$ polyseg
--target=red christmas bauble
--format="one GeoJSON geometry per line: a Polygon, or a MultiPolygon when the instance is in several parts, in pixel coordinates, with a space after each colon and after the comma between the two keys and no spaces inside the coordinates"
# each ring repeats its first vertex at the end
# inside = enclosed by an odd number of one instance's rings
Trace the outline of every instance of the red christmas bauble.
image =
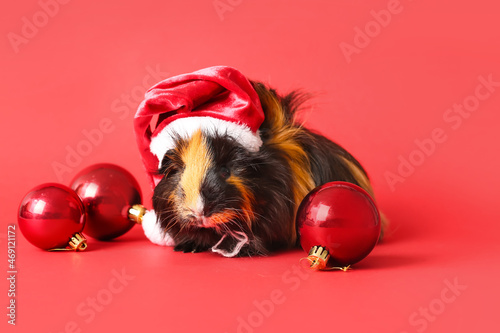
{"type": "Polygon", "coordinates": [[[337,266],[348,266],[360,261],[370,253],[376,244],[380,235],[381,229],[380,215],[374,201],[367,192],[358,186],[350,183],[337,181],[325,184],[314,189],[304,198],[297,212],[297,224],[302,248],[307,252],[313,252],[320,257],[324,249],[328,250],[330,257],[329,264],[337,266]]]}
{"type": "Polygon", "coordinates": [[[79,234],[84,227],[85,221],[84,207],[82,202],[75,192],[66,186],[53,183],[46,183],[38,186],[34,188],[24,197],[19,206],[18,223],[21,232],[30,243],[44,250],[59,249],[66,248],[69,244],[73,249],[82,250],[86,248],[85,238],[79,234]]]}
{"type": "Polygon", "coordinates": [[[109,240],[124,234],[133,227],[136,223],[129,218],[129,208],[135,205],[141,204],[142,200],[140,188],[138,183],[134,177],[125,169],[116,165],[106,163],[91,165],[77,174],[71,183],[71,187],[82,200],[87,212],[87,220],[83,233],[96,239],[103,240],[109,240]]]}

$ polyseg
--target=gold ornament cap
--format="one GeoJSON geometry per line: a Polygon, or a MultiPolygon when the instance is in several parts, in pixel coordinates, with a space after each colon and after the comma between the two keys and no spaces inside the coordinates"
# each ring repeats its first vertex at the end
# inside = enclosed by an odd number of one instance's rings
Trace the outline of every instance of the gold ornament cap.
{"type": "Polygon", "coordinates": [[[309,268],[316,270],[339,270],[346,271],[350,269],[350,265],[342,267],[328,267],[327,264],[330,258],[330,254],[327,248],[322,246],[317,245],[312,247],[309,252],[307,257],[301,259],[301,261],[305,259],[309,262],[309,268]]]}
{"type": "Polygon", "coordinates": [[[140,204],[136,204],[129,208],[128,213],[128,218],[133,221],[139,224],[142,224],[142,220],[144,215],[146,214],[147,210],[144,206],[140,204]]]}
{"type": "Polygon", "coordinates": [[[70,248],[71,248],[76,251],[82,251],[86,249],[87,247],[87,241],[85,237],[80,233],[76,233],[71,239],[69,243],[70,248]]]}
{"type": "Polygon", "coordinates": [[[329,251],[324,247],[320,246],[313,246],[310,250],[307,259],[310,263],[310,267],[311,269],[320,270],[324,270],[326,267],[327,262],[330,257],[329,251]]]}
{"type": "Polygon", "coordinates": [[[85,237],[80,233],[76,233],[71,237],[69,242],[68,243],[68,247],[64,248],[54,248],[49,250],[47,250],[52,252],[57,251],[84,251],[87,247],[87,241],[85,237]]]}

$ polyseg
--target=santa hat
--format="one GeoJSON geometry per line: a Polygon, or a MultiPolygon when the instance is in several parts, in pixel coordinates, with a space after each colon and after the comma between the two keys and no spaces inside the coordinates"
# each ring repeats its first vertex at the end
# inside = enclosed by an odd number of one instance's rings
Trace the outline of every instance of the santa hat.
{"type": "MultiPolygon", "coordinates": [[[[214,134],[218,133],[228,135],[251,151],[258,151],[262,144],[258,130],[264,119],[264,115],[258,95],[247,78],[234,68],[223,66],[214,66],[191,73],[175,76],[157,83],[146,92],[144,101],[140,104],[134,120],[136,137],[141,156],[153,188],[158,184],[162,177],[158,172],[165,153],[174,146],[176,137],[188,138],[198,130],[214,134]]],[[[172,239],[159,228],[154,211],[150,211],[144,216],[142,224],[146,235],[153,243],[166,246],[174,245],[172,239]]],[[[237,237],[239,243],[233,252],[221,252],[216,245],[211,249],[226,256],[234,256],[244,244],[249,241],[247,237],[237,237]]]]}
{"type": "Polygon", "coordinates": [[[264,119],[264,115],[258,95],[247,78],[236,69],[225,66],[214,66],[191,73],[175,76],[159,82],[148,90],[135,116],[134,123],[137,142],[146,170],[150,178],[152,187],[157,185],[162,176],[157,174],[166,151],[174,147],[174,137],[189,138],[193,133],[200,129],[205,132],[227,134],[251,151],[258,151],[262,143],[258,130],[264,119]]]}

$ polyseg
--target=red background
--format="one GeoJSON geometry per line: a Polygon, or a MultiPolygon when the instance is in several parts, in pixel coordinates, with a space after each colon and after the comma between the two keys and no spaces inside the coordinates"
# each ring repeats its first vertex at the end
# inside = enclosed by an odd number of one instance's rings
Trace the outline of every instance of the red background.
{"type": "MultiPolygon", "coordinates": [[[[246,1],[242,0],[200,1],[74,1],[54,7],[53,1],[10,2],[0,15],[1,39],[2,171],[0,179],[3,212],[0,231],[2,272],[7,276],[7,225],[16,224],[17,207],[24,194],[37,184],[52,181],[67,184],[80,169],[97,162],[110,162],[123,166],[137,176],[149,207],[151,195],[134,140],[132,118],[143,92],[143,81],[153,83],[147,68],[158,69],[162,77],[188,72],[212,65],[231,65],[251,78],[265,81],[284,93],[299,87],[316,94],[305,117],[307,124],[343,145],[361,161],[371,176],[380,206],[392,223],[385,242],[350,272],[297,272],[301,249],[264,258],[227,259],[213,254],[180,254],[147,242],[139,227],[113,242],[90,241],[86,253],[46,253],[28,244],[17,229],[16,328],[20,332],[94,332],[113,331],[216,332],[334,331],[359,332],[496,332],[500,327],[496,319],[498,306],[499,250],[498,167],[500,87],[478,90],[483,99],[473,106],[480,75],[500,83],[500,41],[499,5],[493,1],[342,1],[246,1]],[[451,120],[448,109],[465,102],[475,111],[451,120]],[[86,152],[68,164],[68,148],[86,152]],[[85,133],[95,133],[94,143],[89,146],[85,133]],[[347,56],[340,48],[349,44],[353,53],[347,56]],[[128,280],[116,280],[117,273],[128,275],[128,280]],[[54,170],[54,165],[66,165],[64,172],[54,170]],[[386,178],[402,172],[393,183],[386,178]],[[439,143],[429,143],[436,131],[439,143]],[[95,132],[104,122],[102,137],[95,132]],[[214,4],[226,4],[217,13],[214,4]]],[[[2,327],[7,325],[8,282],[0,283],[2,327]]]]}

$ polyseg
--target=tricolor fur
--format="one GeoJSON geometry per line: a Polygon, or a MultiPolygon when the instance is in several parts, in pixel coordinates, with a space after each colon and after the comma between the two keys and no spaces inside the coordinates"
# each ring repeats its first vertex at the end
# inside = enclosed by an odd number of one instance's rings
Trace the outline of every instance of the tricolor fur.
{"type": "Polygon", "coordinates": [[[234,137],[223,133],[200,129],[188,138],[177,135],[173,137],[174,148],[167,151],[161,161],[160,173],[164,175],[154,192],[153,203],[161,228],[170,234],[175,243],[175,250],[189,252],[204,251],[210,249],[228,256],[264,254],[274,250],[294,247],[297,243],[297,232],[295,224],[296,211],[304,196],[316,186],[335,180],[350,182],[359,185],[373,195],[370,183],[365,171],[356,159],[340,146],[294,122],[294,116],[303,99],[302,95],[294,93],[281,97],[260,83],[253,82],[254,87],[258,94],[265,114],[265,120],[259,131],[263,143],[258,151],[247,149],[234,137]]]}

